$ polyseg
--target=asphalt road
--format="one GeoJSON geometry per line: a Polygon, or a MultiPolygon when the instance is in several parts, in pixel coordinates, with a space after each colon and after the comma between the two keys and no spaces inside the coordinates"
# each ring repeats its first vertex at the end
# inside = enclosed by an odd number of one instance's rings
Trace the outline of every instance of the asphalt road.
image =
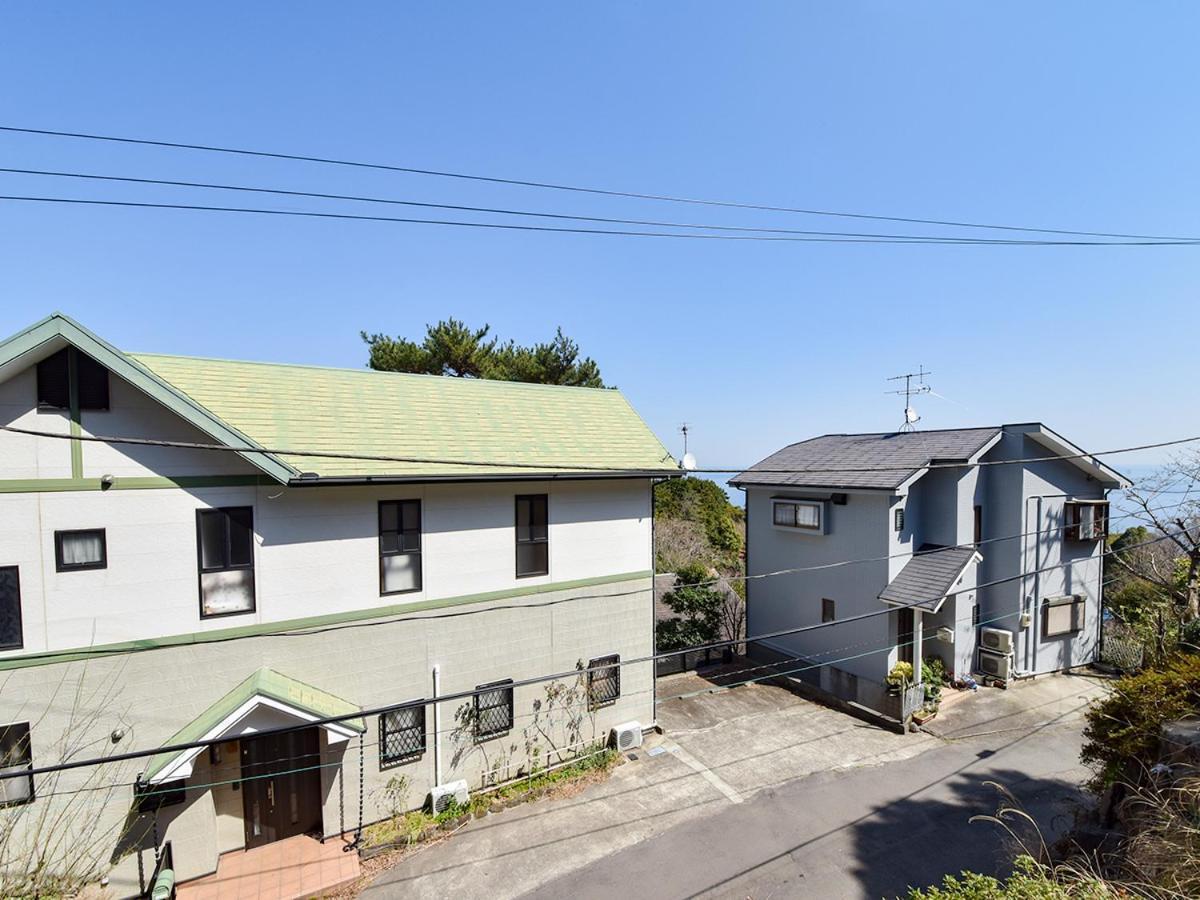
{"type": "Polygon", "coordinates": [[[954,735],[917,756],[885,764],[817,774],[758,792],[748,802],[713,807],[711,811],[551,880],[524,896],[541,900],[651,896],[658,898],[710,897],[749,898],[874,898],[904,896],[908,885],[926,886],[963,869],[1002,874],[1014,842],[994,823],[968,821],[973,815],[995,813],[1001,798],[989,780],[1010,789],[1049,839],[1069,825],[1088,773],[1078,764],[1084,699],[1040,715],[1032,711],[1013,720],[983,724],[954,735]]]}

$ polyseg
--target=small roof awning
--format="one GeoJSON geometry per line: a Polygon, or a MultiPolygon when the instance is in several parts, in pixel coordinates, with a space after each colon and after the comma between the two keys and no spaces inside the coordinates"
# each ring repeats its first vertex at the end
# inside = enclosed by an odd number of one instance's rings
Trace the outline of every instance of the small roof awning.
{"type": "Polygon", "coordinates": [[[913,608],[932,613],[939,611],[949,593],[970,566],[982,561],[982,556],[973,546],[937,548],[915,554],[878,597],[886,603],[913,608]]]}
{"type": "MultiPolygon", "coordinates": [[[[361,707],[263,666],[239,684],[164,743],[170,745],[225,738],[234,739],[264,730],[337,716],[350,716],[361,711],[361,707]]],[[[151,758],[142,780],[155,784],[191,776],[194,760],[204,748],[191,748],[185,750],[161,753],[151,758]]],[[[326,731],[329,743],[340,743],[367,730],[362,716],[320,725],[326,731]]]]}

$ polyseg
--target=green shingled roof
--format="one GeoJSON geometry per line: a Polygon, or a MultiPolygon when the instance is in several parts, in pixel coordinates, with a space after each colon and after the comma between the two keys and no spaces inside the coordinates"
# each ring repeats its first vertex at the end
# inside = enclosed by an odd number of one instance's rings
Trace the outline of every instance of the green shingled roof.
{"type": "Polygon", "coordinates": [[[532,476],[539,474],[613,474],[599,470],[655,474],[679,474],[677,464],[619,391],[382,372],[130,353],[133,360],[261,447],[428,459],[440,462],[407,462],[334,459],[279,453],[278,458],[298,471],[336,478],[389,477],[419,478],[532,476]],[[456,461],[501,463],[495,466],[461,464],[456,461]]]}

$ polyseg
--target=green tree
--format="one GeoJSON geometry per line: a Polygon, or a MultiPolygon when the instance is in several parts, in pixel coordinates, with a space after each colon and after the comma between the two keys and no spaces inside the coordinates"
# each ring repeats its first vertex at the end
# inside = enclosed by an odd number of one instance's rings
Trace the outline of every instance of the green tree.
{"type": "Polygon", "coordinates": [[[656,486],[654,500],[656,519],[682,520],[696,523],[703,528],[711,558],[694,562],[708,562],[730,572],[741,570],[740,556],[744,546],[744,514],[740,507],[734,506],[721,486],[705,478],[688,477],[663,482],[656,486]]]}
{"type": "Polygon", "coordinates": [[[678,650],[720,640],[722,623],[722,609],[726,601],[724,594],[712,586],[713,577],[707,568],[702,565],[695,564],[679,569],[673,589],[664,595],[663,602],[676,614],[672,618],[659,622],[657,632],[659,651],[678,650]]]}
{"type": "Polygon", "coordinates": [[[407,338],[360,332],[369,350],[368,367],[377,370],[600,388],[605,387],[598,365],[591,357],[581,357],[580,347],[558,328],[555,337],[549,342],[524,346],[511,341],[502,344],[490,334],[489,324],[477,329],[453,318],[426,327],[426,335],[420,343],[407,338]]]}

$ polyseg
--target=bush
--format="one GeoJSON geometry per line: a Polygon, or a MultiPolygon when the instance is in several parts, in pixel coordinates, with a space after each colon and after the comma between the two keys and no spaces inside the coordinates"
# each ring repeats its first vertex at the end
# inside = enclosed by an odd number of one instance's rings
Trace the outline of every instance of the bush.
{"type": "Polygon", "coordinates": [[[945,666],[940,657],[931,656],[923,660],[921,669],[926,704],[936,705],[940,702],[943,687],[948,683],[945,666]]]}
{"type": "Polygon", "coordinates": [[[1102,881],[1088,877],[1065,879],[1059,877],[1049,868],[1038,863],[1030,857],[1022,855],[1016,860],[1014,873],[1003,881],[990,876],[965,871],[959,876],[946,876],[940,887],[910,890],[907,900],[1110,900],[1127,895],[1115,891],[1102,881]]]}
{"type": "Polygon", "coordinates": [[[1138,784],[1143,769],[1153,764],[1159,757],[1161,728],[1164,724],[1200,711],[1200,654],[1176,654],[1168,659],[1162,667],[1123,677],[1116,682],[1112,692],[1088,711],[1081,760],[1098,769],[1093,788],[1100,790],[1119,779],[1138,784]]]}

